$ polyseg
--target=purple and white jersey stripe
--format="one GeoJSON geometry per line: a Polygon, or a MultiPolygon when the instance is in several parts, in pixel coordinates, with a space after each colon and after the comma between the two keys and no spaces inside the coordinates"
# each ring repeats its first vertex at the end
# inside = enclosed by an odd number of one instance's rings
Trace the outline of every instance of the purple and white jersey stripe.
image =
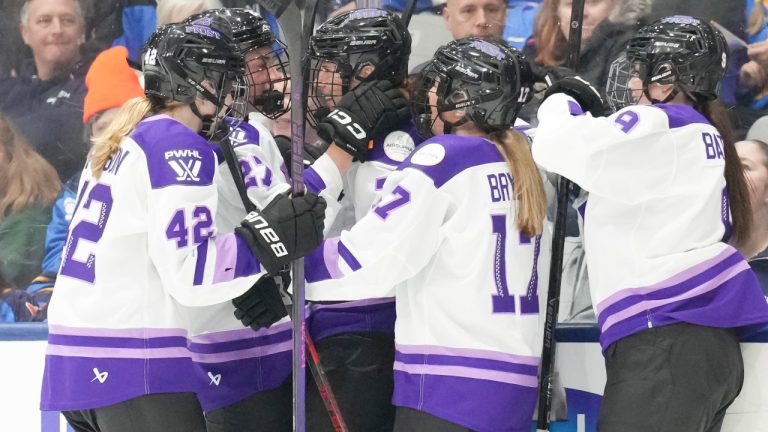
{"type": "Polygon", "coordinates": [[[574,101],[566,95],[554,95],[542,104],[538,113],[540,123],[533,144],[534,159],[544,168],[568,177],[589,193],[589,200],[578,209],[584,220],[583,231],[591,294],[602,330],[601,342],[604,349],[617,340],[645,329],[682,322],[714,327],[735,328],[743,333],[768,322],[768,304],[756,279],[741,255],[726,243],[731,231],[730,202],[726,191],[724,142],[718,131],[703,115],[686,105],[630,106],[608,117],[574,116],[569,107],[574,101]]]}
{"type": "MultiPolygon", "coordinates": [[[[290,323],[284,321],[269,328],[256,331],[241,326],[237,329],[200,334],[191,338],[189,348],[197,379],[201,380],[198,397],[204,410],[208,411],[224,407],[258,392],[275,388],[282,384],[291,374],[291,351],[292,347],[290,323]]],[[[220,319],[226,313],[232,314],[232,306],[220,307],[220,319]]],[[[211,314],[215,319],[218,315],[211,314]]]]}
{"type": "Polygon", "coordinates": [[[394,404],[426,412],[477,431],[529,431],[532,412],[536,403],[539,357],[521,356],[487,350],[452,348],[440,346],[410,345],[397,344],[394,367],[396,384],[394,404]]]}
{"type": "Polygon", "coordinates": [[[49,328],[49,336],[41,401],[41,410],[64,410],[87,409],[109,405],[149,393],[192,392],[197,390],[197,382],[189,378],[193,371],[187,344],[186,330],[178,328],[135,328],[117,329],[74,327],[51,324],[49,328]]]}

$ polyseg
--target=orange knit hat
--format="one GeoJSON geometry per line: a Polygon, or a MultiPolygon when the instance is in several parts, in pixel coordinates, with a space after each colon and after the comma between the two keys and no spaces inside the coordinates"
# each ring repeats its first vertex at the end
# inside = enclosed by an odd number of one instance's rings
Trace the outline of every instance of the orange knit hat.
{"type": "Polygon", "coordinates": [[[128,52],[124,46],[116,46],[102,52],[95,58],[86,75],[85,82],[88,90],[84,100],[83,119],[85,124],[94,115],[105,110],[122,106],[127,100],[145,95],[136,74],[127,62],[128,52]]]}

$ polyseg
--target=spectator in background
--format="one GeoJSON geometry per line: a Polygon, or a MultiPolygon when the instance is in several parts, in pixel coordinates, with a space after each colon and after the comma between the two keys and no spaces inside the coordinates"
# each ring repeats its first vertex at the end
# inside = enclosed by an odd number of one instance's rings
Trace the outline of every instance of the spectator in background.
{"type": "Polygon", "coordinates": [[[25,44],[32,48],[33,60],[19,72],[17,77],[0,79],[0,110],[22,135],[26,137],[34,149],[56,169],[61,180],[65,181],[83,166],[88,146],[83,140],[82,115],[82,105],[85,92],[84,77],[89,61],[81,55],[80,49],[85,40],[84,31],[84,19],[80,3],[76,0],[27,0],[22,7],[20,15],[21,34],[25,44]]]}
{"type": "Polygon", "coordinates": [[[60,187],[60,183],[55,170],[16,132],[5,118],[0,115],[0,280],[3,284],[0,288],[0,321],[15,320],[25,309],[25,300],[22,289],[28,284],[39,270],[43,254],[43,246],[45,235],[45,228],[49,218],[51,205],[60,187]]]}
{"type": "Polygon", "coordinates": [[[754,257],[768,248],[768,144],[759,140],[743,140],[735,144],[744,172],[749,190],[752,213],[752,231],[749,237],[739,249],[748,259],[754,257]]]}
{"type": "Polygon", "coordinates": [[[0,58],[2,58],[2,62],[0,62],[0,78],[11,76],[15,74],[22,60],[30,56],[29,50],[24,45],[19,32],[18,19],[20,10],[25,0],[0,0],[0,28],[0,58]]]}
{"type": "MultiPolygon", "coordinates": [[[[85,78],[85,83],[88,90],[84,102],[83,122],[85,125],[86,141],[90,141],[101,134],[109,125],[118,112],[121,106],[130,99],[143,96],[144,92],[139,82],[137,72],[131,69],[127,61],[128,51],[124,46],[116,46],[101,53],[94,60],[85,78]]],[[[75,205],[81,170],[65,183],[55,200],[45,237],[45,257],[42,262],[39,275],[35,278],[27,289],[27,293],[32,297],[33,315],[32,320],[42,321],[47,318],[47,307],[61,262],[61,256],[75,205]]]]}
{"type": "Polygon", "coordinates": [[[125,46],[128,50],[130,60],[138,62],[144,45],[156,27],[156,0],[83,0],[90,3],[90,7],[86,14],[87,29],[86,33],[87,39],[85,48],[86,52],[98,53],[112,46],[118,45],[125,46]]]}
{"type": "MultiPolygon", "coordinates": [[[[575,72],[601,90],[605,88],[611,63],[624,51],[629,38],[650,9],[651,0],[593,0],[585,3],[582,34],[580,60],[575,72]]],[[[544,0],[537,16],[534,35],[527,43],[522,52],[531,63],[536,76],[543,77],[552,68],[564,66],[568,53],[568,42],[572,4],[572,0],[544,0]]],[[[539,102],[535,99],[522,110],[521,117],[527,121],[536,121],[535,115],[539,102]]]]}
{"type": "Polygon", "coordinates": [[[768,143],[757,139],[749,139],[736,143],[736,149],[742,162],[750,191],[750,197],[753,219],[752,251],[763,251],[749,260],[750,266],[755,273],[766,295],[768,295],[768,254],[766,250],[768,246],[768,143]]]}
{"type": "Polygon", "coordinates": [[[182,21],[190,16],[209,9],[213,9],[222,8],[223,6],[220,0],[157,0],[157,28],[163,25],[182,21]]]}
{"type": "Polygon", "coordinates": [[[472,36],[484,38],[500,38],[504,30],[506,15],[506,2],[502,0],[448,0],[443,10],[443,16],[446,24],[454,39],[458,39],[472,36]]]}

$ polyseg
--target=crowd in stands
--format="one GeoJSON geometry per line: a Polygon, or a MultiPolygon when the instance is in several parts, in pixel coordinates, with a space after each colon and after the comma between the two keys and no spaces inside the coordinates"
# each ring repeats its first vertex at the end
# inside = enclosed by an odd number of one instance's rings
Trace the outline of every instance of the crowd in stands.
{"type": "MultiPolygon", "coordinates": [[[[139,73],[134,71],[145,41],[159,25],[178,21],[203,10],[222,7],[259,7],[254,0],[0,0],[0,97],[0,322],[45,321],[45,308],[52,291],[77,193],[78,179],[93,137],[108,124],[115,109],[131,98],[143,95],[139,73]]],[[[586,0],[580,60],[574,71],[603,90],[611,64],[625,48],[628,39],[638,27],[664,15],[685,14],[716,21],[731,33],[728,37],[731,51],[729,73],[719,98],[728,104],[739,142],[738,149],[752,187],[757,242],[763,250],[768,242],[768,123],[768,104],[768,0],[586,0]]],[[[454,39],[469,36],[501,38],[525,53],[535,75],[543,76],[564,66],[567,56],[571,0],[448,0],[443,3],[418,0],[416,13],[442,15],[445,27],[454,39]]],[[[573,317],[590,308],[583,306],[586,275],[577,241],[572,243],[566,258],[565,286],[579,287],[563,315],[573,317]]],[[[401,12],[405,6],[405,0],[324,0],[319,13],[327,16],[356,7],[380,7],[401,12]]],[[[536,99],[521,114],[521,118],[536,126],[536,99]]],[[[768,259],[760,255],[753,261],[758,273],[768,274],[768,259]]],[[[570,236],[579,236],[575,222],[569,229],[570,236]]],[[[274,27],[277,22],[262,10],[274,27]]],[[[420,66],[411,64],[412,72],[420,66]]]]}

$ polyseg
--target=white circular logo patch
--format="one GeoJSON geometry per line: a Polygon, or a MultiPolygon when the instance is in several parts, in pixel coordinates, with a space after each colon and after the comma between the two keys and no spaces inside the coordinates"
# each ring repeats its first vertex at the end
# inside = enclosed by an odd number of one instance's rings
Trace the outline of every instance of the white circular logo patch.
{"type": "Polygon", "coordinates": [[[434,166],[441,162],[445,156],[445,149],[440,143],[430,143],[420,148],[411,158],[411,163],[424,166],[434,166]]]}
{"type": "Polygon", "coordinates": [[[384,152],[386,156],[396,162],[401,162],[405,160],[415,148],[415,144],[413,138],[408,133],[401,131],[393,131],[385,137],[383,145],[384,152]]]}

